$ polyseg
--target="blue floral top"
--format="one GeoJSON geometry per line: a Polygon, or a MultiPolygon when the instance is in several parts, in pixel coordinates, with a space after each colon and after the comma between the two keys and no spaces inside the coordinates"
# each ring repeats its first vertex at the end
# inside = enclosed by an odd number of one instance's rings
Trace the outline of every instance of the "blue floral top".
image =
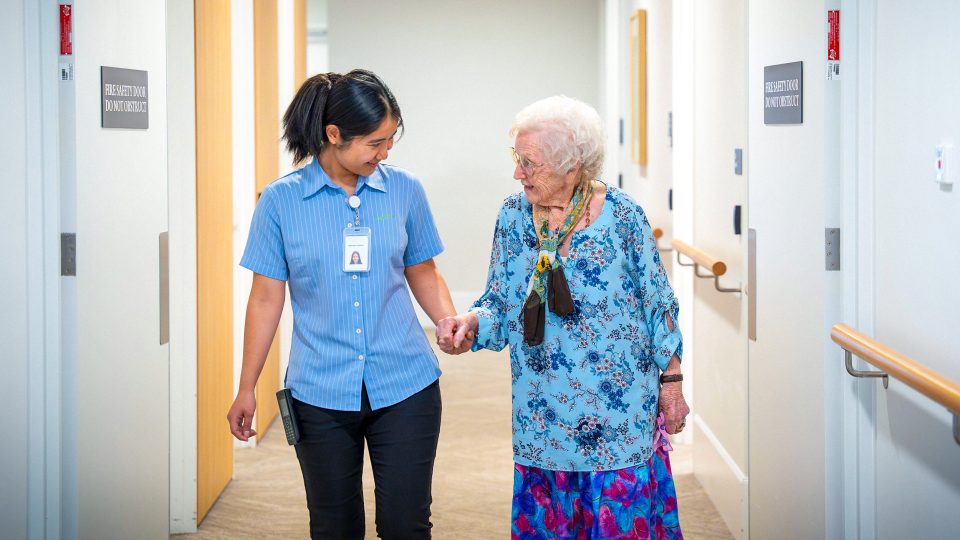
{"type": "Polygon", "coordinates": [[[608,186],[601,215],[587,228],[574,232],[564,268],[576,309],[563,318],[547,310],[543,344],[531,348],[524,343],[521,310],[538,252],[530,204],[521,193],[510,195],[502,205],[495,228],[488,279],[485,292],[471,309],[478,315],[479,328],[474,347],[498,351],[511,346],[513,447],[515,463],[554,470],[582,471],[612,470],[643,464],[651,457],[658,410],[659,376],[674,355],[681,356],[682,343],[678,325],[669,331],[665,314],[677,321],[678,305],[663,268],[652,231],[641,207],[622,191],[608,186]]]}

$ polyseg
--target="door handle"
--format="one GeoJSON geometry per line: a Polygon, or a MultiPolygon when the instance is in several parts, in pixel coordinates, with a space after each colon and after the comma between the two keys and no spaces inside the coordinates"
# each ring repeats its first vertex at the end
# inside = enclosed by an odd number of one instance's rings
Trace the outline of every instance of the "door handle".
{"type": "Polygon", "coordinates": [[[756,270],[756,230],[751,227],[748,231],[748,271],[746,291],[748,303],[748,338],[753,341],[757,341],[757,304],[756,283],[757,285],[756,270]]]}
{"type": "Polygon", "coordinates": [[[159,320],[159,340],[161,345],[169,343],[170,312],[169,301],[169,253],[168,230],[159,234],[159,320]]]}

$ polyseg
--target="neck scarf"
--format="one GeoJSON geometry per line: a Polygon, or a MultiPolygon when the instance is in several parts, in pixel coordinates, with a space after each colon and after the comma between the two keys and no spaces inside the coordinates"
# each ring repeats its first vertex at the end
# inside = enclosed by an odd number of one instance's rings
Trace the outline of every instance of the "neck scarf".
{"type": "Polygon", "coordinates": [[[563,317],[574,312],[574,305],[564,273],[562,261],[557,254],[567,236],[579,221],[593,194],[592,181],[576,189],[568,206],[567,214],[559,227],[554,232],[549,230],[549,214],[545,208],[535,206],[533,214],[534,225],[539,241],[539,251],[536,264],[528,285],[528,295],[523,307],[524,341],[529,347],[541,344],[543,340],[545,320],[545,306],[549,307],[550,311],[563,317]]]}

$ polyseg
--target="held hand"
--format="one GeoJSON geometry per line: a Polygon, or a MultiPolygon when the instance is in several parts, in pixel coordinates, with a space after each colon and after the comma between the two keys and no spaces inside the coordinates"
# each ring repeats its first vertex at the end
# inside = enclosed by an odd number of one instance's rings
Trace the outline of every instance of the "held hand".
{"type": "Polygon", "coordinates": [[[242,391],[239,392],[228,413],[227,417],[230,427],[231,433],[238,439],[242,441],[248,441],[250,437],[256,435],[256,431],[252,429],[252,423],[256,406],[255,394],[251,391],[242,391]]]}
{"type": "Polygon", "coordinates": [[[471,312],[468,312],[443,319],[437,324],[437,342],[443,352],[453,355],[460,354],[471,349],[475,335],[479,325],[476,315],[471,312]]]}
{"type": "Polygon", "coordinates": [[[659,408],[664,414],[666,431],[670,434],[674,434],[682,430],[685,424],[685,417],[689,414],[690,410],[683,396],[680,382],[668,382],[661,386],[659,397],[659,408]]]}

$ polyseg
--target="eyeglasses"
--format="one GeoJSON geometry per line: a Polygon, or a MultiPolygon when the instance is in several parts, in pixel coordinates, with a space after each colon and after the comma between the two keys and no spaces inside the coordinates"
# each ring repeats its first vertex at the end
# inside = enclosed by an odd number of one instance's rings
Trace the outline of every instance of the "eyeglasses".
{"type": "Polygon", "coordinates": [[[536,163],[517,153],[514,147],[510,147],[512,157],[515,164],[520,166],[525,175],[530,176],[538,168],[544,165],[543,163],[536,163]]]}

